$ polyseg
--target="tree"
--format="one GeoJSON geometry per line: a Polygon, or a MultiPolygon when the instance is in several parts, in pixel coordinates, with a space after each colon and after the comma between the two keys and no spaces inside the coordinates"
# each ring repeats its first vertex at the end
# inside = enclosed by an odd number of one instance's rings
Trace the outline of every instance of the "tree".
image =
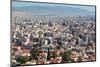
{"type": "Polygon", "coordinates": [[[17,56],[16,59],[16,61],[20,63],[20,64],[24,64],[26,62],[25,57],[21,56],[17,56]]]}
{"type": "Polygon", "coordinates": [[[50,52],[50,48],[48,48],[48,51],[47,60],[50,60],[51,56],[50,52]]]}
{"type": "Polygon", "coordinates": [[[37,56],[39,56],[39,51],[40,53],[39,49],[34,48],[34,49],[31,50],[30,54],[33,54],[31,56],[35,59],[37,59],[37,56]]]}
{"type": "Polygon", "coordinates": [[[66,51],[65,51],[62,58],[63,58],[63,61],[70,61],[71,60],[70,56],[71,52],[70,50],[66,51]]]}
{"type": "Polygon", "coordinates": [[[80,55],[78,58],[78,62],[81,62],[82,61],[82,57],[80,55]]]}
{"type": "Polygon", "coordinates": [[[52,57],[54,58],[58,57],[57,56],[54,52],[52,57]]]}

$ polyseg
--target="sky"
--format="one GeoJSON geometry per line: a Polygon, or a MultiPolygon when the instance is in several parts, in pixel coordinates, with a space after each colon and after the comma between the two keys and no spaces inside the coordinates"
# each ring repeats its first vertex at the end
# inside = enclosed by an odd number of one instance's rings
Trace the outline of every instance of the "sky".
{"type": "Polygon", "coordinates": [[[48,3],[50,4],[46,3],[42,3],[30,2],[23,2],[13,1],[12,3],[12,7],[16,7],[29,6],[38,6],[36,5],[41,6],[57,6],[70,7],[78,8],[82,9],[93,12],[95,11],[95,6],[91,6],[81,5],[77,5],[65,4],[67,5],[63,4],[52,4],[48,3]]]}

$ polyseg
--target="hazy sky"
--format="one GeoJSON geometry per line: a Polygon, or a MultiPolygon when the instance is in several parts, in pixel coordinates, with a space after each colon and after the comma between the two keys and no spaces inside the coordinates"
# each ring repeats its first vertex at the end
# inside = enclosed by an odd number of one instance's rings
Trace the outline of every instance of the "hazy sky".
{"type": "Polygon", "coordinates": [[[93,11],[94,13],[95,9],[95,6],[88,6],[84,5],[86,6],[81,5],[77,5],[65,4],[67,5],[61,4],[54,4],[42,3],[30,2],[19,2],[13,1],[12,3],[12,7],[16,7],[29,6],[38,6],[36,5],[43,6],[57,6],[70,7],[78,8],[87,10],[88,11],[93,11]]]}

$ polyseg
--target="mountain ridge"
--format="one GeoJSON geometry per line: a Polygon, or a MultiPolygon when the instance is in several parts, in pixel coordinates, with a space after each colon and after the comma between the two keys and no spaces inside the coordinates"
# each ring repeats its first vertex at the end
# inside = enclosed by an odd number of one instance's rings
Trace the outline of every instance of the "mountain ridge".
{"type": "Polygon", "coordinates": [[[38,14],[43,14],[41,15],[45,14],[43,15],[49,15],[47,14],[51,15],[49,14],[54,15],[94,15],[94,12],[88,11],[87,10],[78,8],[70,7],[66,6],[68,7],[62,6],[40,6],[36,5],[38,6],[28,6],[16,7],[12,7],[12,11],[22,11],[20,12],[24,11],[25,12],[35,14],[33,13],[38,14]]]}

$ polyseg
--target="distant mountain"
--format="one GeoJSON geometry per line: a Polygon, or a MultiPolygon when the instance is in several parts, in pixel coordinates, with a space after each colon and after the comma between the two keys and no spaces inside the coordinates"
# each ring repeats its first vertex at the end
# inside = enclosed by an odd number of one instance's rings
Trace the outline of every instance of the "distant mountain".
{"type": "Polygon", "coordinates": [[[72,15],[70,16],[77,15],[93,15],[94,17],[95,13],[94,12],[88,11],[84,9],[76,8],[71,7],[59,6],[25,6],[21,7],[12,7],[12,11],[17,12],[25,12],[32,15],[56,15],[60,16],[59,15],[64,16],[68,15],[66,16],[72,15]]]}

